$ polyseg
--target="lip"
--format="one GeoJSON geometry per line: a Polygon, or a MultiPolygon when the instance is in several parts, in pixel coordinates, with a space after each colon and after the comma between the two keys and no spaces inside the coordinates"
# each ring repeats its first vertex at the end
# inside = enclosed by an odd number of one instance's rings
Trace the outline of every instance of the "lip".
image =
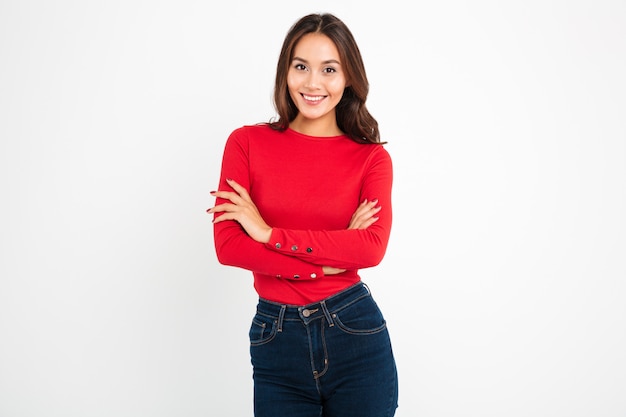
{"type": "Polygon", "coordinates": [[[327,96],[323,95],[310,95],[302,93],[300,93],[301,96],[306,103],[310,105],[316,105],[323,101],[327,96]]]}

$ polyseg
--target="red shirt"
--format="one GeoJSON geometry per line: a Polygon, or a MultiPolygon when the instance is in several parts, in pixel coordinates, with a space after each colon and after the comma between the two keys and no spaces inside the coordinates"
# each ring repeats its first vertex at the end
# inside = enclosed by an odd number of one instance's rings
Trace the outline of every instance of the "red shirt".
{"type": "MultiPolygon", "coordinates": [[[[392,221],[391,199],[392,177],[392,163],[388,153],[380,144],[359,144],[346,136],[316,137],[305,135],[289,129],[280,133],[265,124],[238,128],[228,138],[224,150],[219,190],[231,190],[225,178],[231,178],[246,188],[267,224],[273,228],[270,243],[259,243],[249,237],[236,221],[221,222],[214,225],[214,238],[217,257],[221,264],[243,268],[253,272],[255,289],[261,298],[292,305],[302,305],[322,300],[360,281],[359,269],[374,266],[381,262],[387,247],[392,221]],[[371,201],[376,199],[382,208],[378,213],[379,220],[365,230],[346,230],[357,207],[365,199],[371,201]],[[346,269],[344,273],[324,276],[322,266],[346,269]]],[[[217,199],[216,204],[223,203],[223,199],[217,199]]]]}

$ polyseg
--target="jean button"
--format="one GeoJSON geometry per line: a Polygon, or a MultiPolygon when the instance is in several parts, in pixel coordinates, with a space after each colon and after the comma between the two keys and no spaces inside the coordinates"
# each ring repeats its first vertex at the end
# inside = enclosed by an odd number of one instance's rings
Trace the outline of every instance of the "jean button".
{"type": "Polygon", "coordinates": [[[306,309],[305,308],[302,312],[302,315],[306,318],[308,318],[311,314],[310,310],[306,309]]]}

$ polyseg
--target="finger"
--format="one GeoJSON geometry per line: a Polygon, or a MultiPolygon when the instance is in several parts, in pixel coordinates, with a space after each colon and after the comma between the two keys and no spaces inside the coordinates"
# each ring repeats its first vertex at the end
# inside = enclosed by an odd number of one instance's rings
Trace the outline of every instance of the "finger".
{"type": "Polygon", "coordinates": [[[349,229],[358,230],[363,230],[368,228],[380,218],[374,216],[369,218],[361,220],[350,225],[349,229]]]}
{"type": "Polygon", "coordinates": [[[235,192],[227,191],[212,191],[210,194],[214,197],[223,199],[228,200],[235,204],[239,205],[246,201],[240,196],[235,192]]]}
{"type": "Polygon", "coordinates": [[[234,204],[228,203],[223,203],[225,204],[220,204],[208,209],[207,213],[230,212],[234,212],[238,211],[238,206],[234,204]]]}
{"type": "Polygon", "coordinates": [[[379,218],[377,217],[372,217],[362,223],[355,229],[362,230],[366,229],[376,222],[379,218]]]}
{"type": "Polygon", "coordinates": [[[219,197],[219,198],[231,200],[231,198],[232,198],[237,195],[235,192],[229,191],[224,191],[218,190],[220,191],[211,191],[210,194],[215,197],[219,197]]]}
{"type": "Polygon", "coordinates": [[[370,207],[362,209],[360,213],[355,213],[347,229],[364,229],[370,226],[374,221],[370,221],[381,209],[381,207],[370,207]]]}
{"type": "Polygon", "coordinates": [[[367,210],[368,204],[367,200],[366,200],[360,204],[357,208],[353,214],[352,219],[355,219],[359,217],[367,210]]]}
{"type": "Polygon", "coordinates": [[[367,199],[360,204],[355,212],[356,213],[361,213],[375,207],[378,202],[377,198],[369,202],[367,199]]]}
{"type": "Polygon", "coordinates": [[[227,183],[246,201],[251,201],[248,191],[242,186],[234,180],[232,179],[226,179],[227,183]]]}
{"type": "Polygon", "coordinates": [[[380,211],[382,207],[373,207],[367,206],[357,211],[353,217],[355,221],[366,219],[374,215],[380,211]]]}
{"type": "Polygon", "coordinates": [[[226,212],[216,217],[212,220],[213,223],[217,223],[229,220],[233,220],[236,221],[236,220],[232,214],[226,212]]]}
{"type": "Polygon", "coordinates": [[[356,216],[360,215],[363,211],[367,209],[368,203],[367,199],[366,201],[365,199],[357,208],[355,211],[354,216],[356,216]]]}

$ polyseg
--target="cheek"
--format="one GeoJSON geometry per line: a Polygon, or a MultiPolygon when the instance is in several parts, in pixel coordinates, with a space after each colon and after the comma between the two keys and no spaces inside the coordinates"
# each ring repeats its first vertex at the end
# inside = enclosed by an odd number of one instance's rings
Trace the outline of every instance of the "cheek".
{"type": "Polygon", "coordinates": [[[289,90],[295,90],[299,88],[301,83],[300,79],[297,75],[290,71],[287,75],[287,86],[289,90]]]}
{"type": "Polygon", "coordinates": [[[344,80],[334,80],[333,82],[328,85],[328,90],[333,92],[332,93],[335,95],[342,95],[346,87],[346,84],[344,80]]]}
{"type": "Polygon", "coordinates": [[[288,77],[287,80],[287,87],[289,94],[294,102],[295,100],[294,95],[297,94],[298,88],[298,86],[291,77],[288,77]]]}
{"type": "Polygon", "coordinates": [[[328,81],[327,85],[327,89],[331,90],[337,94],[337,92],[343,92],[343,91],[346,87],[346,81],[345,77],[341,76],[342,77],[334,77],[330,80],[328,81]]]}
{"type": "Polygon", "coordinates": [[[298,89],[292,77],[287,76],[287,91],[288,91],[291,98],[293,101],[293,96],[294,94],[298,89]]]}

